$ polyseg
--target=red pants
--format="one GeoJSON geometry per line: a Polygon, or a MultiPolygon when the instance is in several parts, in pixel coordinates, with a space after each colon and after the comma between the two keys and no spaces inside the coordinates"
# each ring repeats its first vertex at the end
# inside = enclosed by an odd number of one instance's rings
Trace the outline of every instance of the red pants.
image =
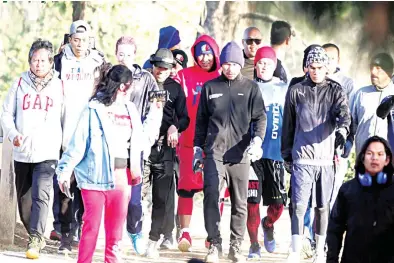
{"type": "Polygon", "coordinates": [[[115,172],[116,186],[114,190],[104,191],[87,190],[83,189],[81,192],[85,209],[83,216],[83,225],[81,238],[79,246],[78,263],[91,263],[95,249],[99,232],[103,209],[104,211],[104,219],[106,243],[105,246],[105,263],[117,263],[121,261],[120,259],[118,243],[122,238],[124,224],[127,214],[128,205],[131,193],[131,187],[128,182],[130,171],[125,169],[117,169],[115,172]]]}

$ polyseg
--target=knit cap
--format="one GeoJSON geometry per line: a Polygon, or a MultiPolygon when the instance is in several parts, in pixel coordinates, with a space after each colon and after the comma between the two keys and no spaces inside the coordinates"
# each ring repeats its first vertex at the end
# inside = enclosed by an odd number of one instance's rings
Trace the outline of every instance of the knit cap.
{"type": "Polygon", "coordinates": [[[210,45],[205,41],[202,41],[198,43],[197,44],[195,47],[195,57],[197,57],[201,55],[209,54],[213,54],[213,51],[210,45]]]}
{"type": "Polygon", "coordinates": [[[220,62],[221,66],[222,64],[230,62],[239,64],[243,69],[244,63],[244,57],[242,49],[239,46],[236,42],[232,41],[232,42],[227,43],[225,47],[223,49],[220,55],[220,62]]]}
{"type": "Polygon", "coordinates": [[[313,44],[309,46],[304,50],[303,65],[302,63],[303,68],[302,69],[306,68],[307,67],[306,64],[307,57],[309,53],[313,48],[317,47],[321,47],[321,46],[317,44],[313,44]]]}
{"type": "Polygon", "coordinates": [[[274,61],[275,65],[277,64],[277,59],[275,51],[272,47],[266,46],[259,48],[256,53],[254,61],[254,65],[256,66],[257,62],[264,58],[266,58],[270,59],[274,61]]]}
{"type": "Polygon", "coordinates": [[[158,48],[165,48],[170,49],[180,43],[179,31],[174,27],[172,26],[167,26],[169,27],[165,27],[161,28],[159,34],[160,34],[158,48]]]}
{"type": "Polygon", "coordinates": [[[318,63],[322,64],[327,67],[328,65],[329,60],[325,50],[321,47],[315,47],[309,51],[306,62],[306,67],[308,67],[312,64],[314,63],[318,63]]]}
{"type": "Polygon", "coordinates": [[[379,53],[372,58],[370,65],[371,67],[374,66],[378,66],[382,68],[387,74],[387,75],[391,77],[393,73],[394,65],[393,59],[389,54],[385,53],[379,53]]]}

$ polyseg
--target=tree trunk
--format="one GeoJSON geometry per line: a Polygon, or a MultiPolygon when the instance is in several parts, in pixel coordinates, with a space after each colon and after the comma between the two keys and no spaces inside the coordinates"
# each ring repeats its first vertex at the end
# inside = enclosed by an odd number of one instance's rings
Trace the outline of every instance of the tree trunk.
{"type": "Polygon", "coordinates": [[[73,12],[72,16],[73,21],[82,20],[84,19],[85,10],[86,6],[86,2],[84,1],[78,2],[74,1],[72,2],[73,12]]]}
{"type": "Polygon", "coordinates": [[[238,2],[219,0],[221,1],[207,1],[205,5],[204,15],[201,17],[200,25],[206,30],[204,31],[215,39],[219,46],[223,46],[225,43],[234,39],[240,39],[240,36],[236,36],[236,30],[239,26],[240,18],[241,15],[249,12],[249,4],[246,2],[238,2]]]}
{"type": "Polygon", "coordinates": [[[12,150],[12,145],[8,138],[4,138],[2,145],[1,167],[0,186],[0,201],[2,210],[0,214],[0,243],[5,245],[9,245],[14,243],[14,235],[16,223],[16,212],[17,206],[16,202],[15,179],[14,167],[13,163],[12,150]]]}

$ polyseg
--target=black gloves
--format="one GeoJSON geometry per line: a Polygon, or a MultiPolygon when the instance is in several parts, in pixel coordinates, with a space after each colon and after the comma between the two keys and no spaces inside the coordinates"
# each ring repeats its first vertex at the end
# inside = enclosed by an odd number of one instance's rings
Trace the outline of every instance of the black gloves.
{"type": "Polygon", "coordinates": [[[343,128],[341,128],[337,130],[335,134],[335,149],[339,148],[337,147],[343,148],[346,142],[346,137],[347,133],[345,129],[343,128]]]}
{"type": "Polygon", "coordinates": [[[378,107],[376,111],[377,116],[383,119],[387,117],[391,110],[393,109],[394,105],[394,96],[392,95],[390,95],[383,99],[381,103],[378,107]]]}

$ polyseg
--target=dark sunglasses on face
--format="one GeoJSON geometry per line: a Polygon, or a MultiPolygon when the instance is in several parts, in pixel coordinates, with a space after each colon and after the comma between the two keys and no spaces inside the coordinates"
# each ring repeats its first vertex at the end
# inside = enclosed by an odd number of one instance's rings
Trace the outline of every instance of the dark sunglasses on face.
{"type": "Polygon", "coordinates": [[[253,42],[257,45],[261,44],[261,41],[263,40],[259,39],[245,39],[245,41],[247,44],[248,45],[252,45],[253,43],[253,42]]]}

